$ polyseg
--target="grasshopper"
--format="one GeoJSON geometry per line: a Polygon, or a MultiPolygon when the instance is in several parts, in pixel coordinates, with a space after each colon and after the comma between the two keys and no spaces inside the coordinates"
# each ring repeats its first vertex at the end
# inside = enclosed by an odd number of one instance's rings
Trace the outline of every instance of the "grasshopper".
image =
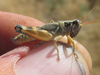
{"type": "Polygon", "coordinates": [[[73,50],[74,55],[76,55],[74,52],[75,51],[75,47],[74,40],[72,38],[76,36],[79,32],[82,26],[88,24],[96,22],[96,21],[89,22],[87,23],[83,23],[87,17],[91,12],[93,9],[92,9],[85,18],[82,22],[77,19],[72,20],[62,21],[54,22],[53,20],[49,21],[51,22],[44,25],[37,27],[29,27],[18,25],[15,26],[15,28],[16,32],[21,33],[13,38],[13,42],[16,44],[21,44],[26,43],[32,41],[40,40],[41,41],[48,41],[53,40],[54,42],[54,44],[56,48],[57,52],[58,60],[60,60],[58,47],[57,46],[56,42],[61,38],[64,36],[67,36],[69,42],[73,44],[73,50]]]}

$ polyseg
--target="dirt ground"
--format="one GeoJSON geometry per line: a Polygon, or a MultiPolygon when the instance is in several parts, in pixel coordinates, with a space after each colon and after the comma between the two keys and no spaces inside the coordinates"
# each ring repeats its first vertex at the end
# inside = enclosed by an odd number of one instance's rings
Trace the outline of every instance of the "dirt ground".
{"type": "Polygon", "coordinates": [[[24,15],[32,17],[37,19],[43,22],[47,23],[51,20],[53,19],[54,21],[65,20],[69,20],[78,19],[82,21],[88,13],[93,7],[95,8],[92,12],[88,17],[85,22],[95,21],[99,21],[98,22],[88,25],[83,26],[80,32],[75,38],[76,40],[86,47],[90,54],[92,58],[93,63],[93,67],[91,73],[91,75],[100,75],[100,57],[99,59],[100,51],[100,28],[99,30],[100,26],[100,0],[1,0],[0,3],[0,11],[10,12],[24,15]]]}

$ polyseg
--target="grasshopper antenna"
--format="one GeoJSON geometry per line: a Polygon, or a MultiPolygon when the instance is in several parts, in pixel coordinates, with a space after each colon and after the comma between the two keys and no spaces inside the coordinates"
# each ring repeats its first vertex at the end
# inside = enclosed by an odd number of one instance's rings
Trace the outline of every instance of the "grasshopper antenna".
{"type": "Polygon", "coordinates": [[[94,7],[87,15],[82,22],[83,23],[89,15],[92,11],[93,11],[94,7]]]}
{"type": "Polygon", "coordinates": [[[87,22],[87,23],[83,23],[86,19],[93,10],[94,8],[87,14],[87,15],[82,22],[83,24],[79,25],[82,26],[88,24],[97,22],[98,21],[87,22]]]}
{"type": "Polygon", "coordinates": [[[91,22],[83,23],[81,26],[88,24],[97,22],[98,21],[93,21],[91,22]]]}

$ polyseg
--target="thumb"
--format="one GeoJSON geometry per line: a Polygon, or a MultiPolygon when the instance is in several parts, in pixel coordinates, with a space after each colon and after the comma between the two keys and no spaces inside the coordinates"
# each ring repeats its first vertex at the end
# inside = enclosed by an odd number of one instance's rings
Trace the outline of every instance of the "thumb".
{"type": "MultiPolygon", "coordinates": [[[[0,57],[2,57],[0,62],[5,62],[1,60],[6,59],[9,61],[10,62],[8,63],[2,63],[2,65],[7,65],[6,67],[12,64],[12,66],[11,66],[5,70],[5,66],[1,66],[3,67],[1,68],[5,71],[1,73],[3,74],[0,74],[1,75],[5,75],[2,73],[8,73],[8,75],[12,73],[9,73],[9,69],[13,70],[12,71],[10,71],[15,73],[11,75],[17,75],[16,74],[18,73],[18,75],[34,75],[32,74],[37,75],[67,75],[65,74],[70,75],[80,75],[82,74],[80,69],[73,55],[72,54],[72,49],[69,45],[65,45],[62,43],[56,43],[58,44],[58,48],[60,52],[60,61],[57,60],[57,53],[53,42],[51,41],[39,46],[36,48],[32,50],[31,51],[30,45],[26,47],[27,46],[23,46],[15,49],[2,56],[0,57]],[[12,61],[13,59],[16,59],[17,60],[14,60],[15,62],[12,61]],[[7,57],[11,58],[11,59],[7,59],[9,58],[7,57]],[[13,58],[11,57],[12,54],[13,58]],[[15,56],[17,58],[14,58],[15,56]],[[8,60],[11,60],[11,61],[10,61],[8,60]],[[10,63],[12,62],[14,63],[10,63]],[[12,68],[13,67],[15,68],[12,68]]],[[[84,63],[86,75],[90,74],[89,73],[89,70],[85,68],[87,67],[87,66],[85,61],[81,55],[82,54],[78,53],[79,57],[82,57],[83,60],[80,62],[84,63]]]]}

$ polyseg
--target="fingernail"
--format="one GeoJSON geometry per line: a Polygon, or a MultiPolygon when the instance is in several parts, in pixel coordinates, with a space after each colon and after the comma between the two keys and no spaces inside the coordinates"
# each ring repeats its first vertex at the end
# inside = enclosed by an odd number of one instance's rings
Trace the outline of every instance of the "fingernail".
{"type": "Polygon", "coordinates": [[[0,75],[17,75],[17,71],[16,66],[17,61],[24,56],[30,51],[29,47],[25,46],[21,47],[20,47],[13,50],[1,56],[0,57],[0,75]]]}
{"type": "Polygon", "coordinates": [[[4,58],[10,55],[14,55],[19,54],[21,58],[27,54],[30,50],[29,47],[25,46],[21,47],[19,47],[14,49],[10,51],[5,54],[4,53],[1,57],[0,55],[0,58],[4,58]]]}
{"type": "Polygon", "coordinates": [[[0,75],[17,75],[16,64],[16,62],[20,59],[20,55],[16,54],[17,55],[10,55],[6,57],[2,58],[0,58],[0,75]]]}

